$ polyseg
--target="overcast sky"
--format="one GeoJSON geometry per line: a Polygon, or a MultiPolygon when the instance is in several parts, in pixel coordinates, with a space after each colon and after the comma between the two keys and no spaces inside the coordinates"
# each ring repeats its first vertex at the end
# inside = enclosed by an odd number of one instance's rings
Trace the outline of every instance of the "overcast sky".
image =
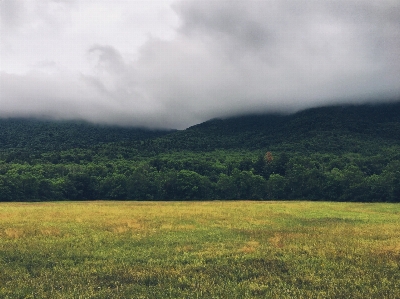
{"type": "Polygon", "coordinates": [[[209,119],[244,113],[276,111],[291,112],[305,108],[344,102],[356,103],[377,100],[400,99],[400,0],[272,0],[258,1],[246,0],[216,1],[194,0],[181,1],[167,0],[152,1],[116,0],[0,0],[0,117],[19,116],[52,117],[58,119],[78,119],[115,124],[171,128],[184,128],[209,119]]]}

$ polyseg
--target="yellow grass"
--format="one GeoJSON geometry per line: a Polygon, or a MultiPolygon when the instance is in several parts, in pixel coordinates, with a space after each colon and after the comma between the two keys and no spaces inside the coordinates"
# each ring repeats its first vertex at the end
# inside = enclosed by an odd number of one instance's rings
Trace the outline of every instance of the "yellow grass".
{"type": "Polygon", "coordinates": [[[313,202],[270,202],[236,201],[184,202],[118,202],[95,201],[87,202],[25,203],[0,203],[0,298],[400,298],[400,206],[395,204],[376,204],[313,202]]]}

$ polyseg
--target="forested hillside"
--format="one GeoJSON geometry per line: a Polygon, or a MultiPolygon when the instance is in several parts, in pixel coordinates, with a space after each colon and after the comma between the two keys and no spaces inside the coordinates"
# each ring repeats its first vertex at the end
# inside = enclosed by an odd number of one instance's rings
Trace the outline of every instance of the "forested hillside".
{"type": "Polygon", "coordinates": [[[37,151],[42,152],[56,150],[65,150],[73,148],[89,148],[98,145],[112,142],[131,141],[137,141],[155,138],[173,132],[170,130],[151,130],[140,128],[133,128],[99,125],[95,125],[84,122],[62,121],[55,121],[32,119],[12,119],[0,119],[0,149],[5,150],[11,149],[28,150],[32,153],[37,151]]]}
{"type": "Polygon", "coordinates": [[[400,144],[400,102],[390,104],[353,106],[339,106],[315,108],[290,115],[250,115],[235,117],[227,119],[215,119],[192,127],[186,130],[170,134],[157,140],[163,146],[168,145],[173,149],[207,150],[214,149],[235,149],[258,150],[262,148],[267,148],[292,152],[320,152],[335,153],[358,152],[367,152],[371,150],[380,151],[382,143],[388,145],[400,144]]]}
{"type": "Polygon", "coordinates": [[[93,125],[81,122],[61,122],[26,119],[0,119],[0,201],[67,200],[108,199],[130,200],[257,199],[295,199],[349,201],[400,201],[400,101],[388,104],[313,108],[290,115],[247,115],[224,119],[214,119],[181,131],[163,131],[93,125]]]}

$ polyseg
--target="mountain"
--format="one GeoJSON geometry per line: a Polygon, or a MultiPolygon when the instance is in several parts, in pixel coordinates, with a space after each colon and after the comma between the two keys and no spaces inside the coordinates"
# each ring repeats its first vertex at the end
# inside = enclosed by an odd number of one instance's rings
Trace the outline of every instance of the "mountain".
{"type": "Polygon", "coordinates": [[[269,114],[261,115],[246,115],[223,119],[214,119],[191,127],[183,131],[178,131],[161,137],[154,141],[161,147],[172,150],[181,149],[200,151],[220,149],[237,149],[256,150],[262,148],[276,150],[320,152],[357,152],[372,148],[375,152],[383,145],[400,145],[400,102],[388,104],[333,106],[309,109],[290,115],[269,114]]]}
{"type": "Polygon", "coordinates": [[[171,130],[152,130],[141,128],[135,128],[112,126],[91,124],[83,121],[78,122],[74,121],[54,121],[35,119],[12,118],[4,119],[0,119],[0,150],[13,149],[28,150],[32,152],[41,151],[66,150],[73,148],[88,148],[99,145],[114,142],[126,142],[141,141],[156,138],[172,132],[171,130]]]}
{"type": "Polygon", "coordinates": [[[33,119],[0,119],[0,150],[14,149],[27,150],[34,152],[61,150],[76,148],[88,148],[110,143],[118,143],[122,145],[137,148],[141,151],[153,151],[158,152],[182,150],[197,151],[210,151],[218,149],[241,150],[256,150],[265,149],[277,151],[304,152],[378,152],[381,146],[400,145],[400,101],[386,104],[354,105],[332,106],[308,109],[291,115],[275,114],[244,115],[223,119],[213,119],[181,131],[151,130],[146,129],[99,125],[82,122],[63,121],[59,122],[33,119]]]}
{"type": "Polygon", "coordinates": [[[256,150],[265,149],[279,151],[312,152],[363,152],[370,151],[377,152],[382,145],[388,146],[400,144],[400,101],[386,104],[354,105],[332,106],[308,109],[291,115],[275,114],[244,115],[223,119],[213,119],[181,131],[151,130],[140,128],[135,128],[99,125],[82,122],[63,121],[59,122],[33,119],[0,119],[0,150],[14,149],[27,150],[34,152],[61,150],[65,150],[73,148],[88,148],[109,143],[118,143],[137,148],[143,151],[149,150],[158,152],[182,150],[199,151],[209,151],[218,149],[243,150],[256,150]]]}

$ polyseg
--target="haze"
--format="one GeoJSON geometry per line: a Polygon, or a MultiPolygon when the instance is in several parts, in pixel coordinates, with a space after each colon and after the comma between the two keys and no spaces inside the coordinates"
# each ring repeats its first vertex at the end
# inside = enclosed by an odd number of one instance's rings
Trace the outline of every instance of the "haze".
{"type": "Polygon", "coordinates": [[[1,28],[0,79],[0,117],[37,117],[86,120],[92,122],[158,128],[184,128],[212,118],[255,112],[292,112],[305,108],[338,103],[357,103],[396,100],[400,99],[400,0],[273,1],[208,1],[200,0],[186,1],[50,0],[1,0],[0,5],[1,28]]]}

